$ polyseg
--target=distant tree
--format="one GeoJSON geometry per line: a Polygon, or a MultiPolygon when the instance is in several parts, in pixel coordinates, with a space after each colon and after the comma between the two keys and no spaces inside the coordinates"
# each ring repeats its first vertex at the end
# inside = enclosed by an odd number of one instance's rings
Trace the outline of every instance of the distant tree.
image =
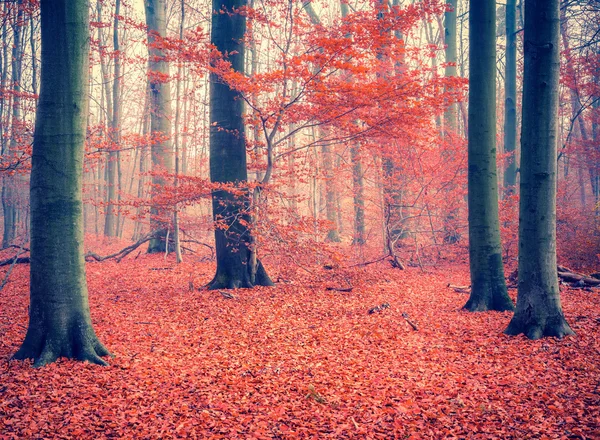
{"type": "Polygon", "coordinates": [[[518,294],[516,312],[505,332],[510,335],[524,334],[532,340],[547,336],[563,337],[574,333],[565,320],[561,307],[558,283],[556,257],[556,184],[557,162],[557,133],[560,54],[559,41],[559,0],[527,0],[525,5],[523,117],[522,121],[521,152],[518,294]]]}
{"type": "Polygon", "coordinates": [[[498,211],[498,187],[496,161],[496,12],[494,0],[471,0],[470,5],[469,30],[470,34],[469,63],[470,84],[469,91],[468,130],[468,163],[469,249],[471,280],[472,286],[469,300],[464,307],[469,311],[504,310],[513,310],[513,303],[507,293],[502,261],[498,211]]]}
{"type": "Polygon", "coordinates": [[[506,38],[505,75],[505,98],[504,121],[504,152],[511,154],[510,161],[504,172],[504,193],[507,194],[514,192],[517,177],[516,134],[517,127],[516,108],[517,61],[516,63],[517,53],[516,12],[516,0],[507,0],[506,5],[506,28],[505,26],[506,38]]]}
{"type": "MultiPolygon", "coordinates": [[[[168,81],[169,71],[169,64],[160,46],[160,39],[166,37],[166,0],[145,0],[146,20],[148,28],[148,51],[149,55],[148,66],[151,99],[150,103],[151,125],[151,154],[153,170],[152,184],[155,188],[162,187],[166,184],[166,180],[163,176],[164,171],[171,173],[173,169],[173,156],[171,136],[171,102],[170,85],[168,81]]],[[[148,253],[165,252],[166,230],[165,224],[158,218],[163,214],[161,208],[153,204],[151,208],[151,228],[158,236],[149,242],[148,253]]]]}
{"type": "MultiPolygon", "coordinates": [[[[248,227],[250,223],[249,210],[249,194],[246,187],[247,173],[246,144],[243,114],[243,102],[240,92],[219,78],[219,74],[212,72],[210,83],[210,178],[213,183],[227,185],[231,188],[222,188],[214,190],[212,194],[213,218],[216,223],[215,236],[217,267],[215,276],[209,285],[210,289],[252,287],[256,285],[273,285],[259,259],[253,265],[251,257],[251,232],[248,227]],[[235,190],[230,186],[239,186],[235,190]]],[[[246,5],[245,0],[212,0],[212,14],[211,42],[235,72],[244,73],[244,37],[246,25],[246,17],[239,10],[246,5]]]]}
{"type": "Polygon", "coordinates": [[[33,147],[30,196],[31,204],[31,260],[29,325],[24,342],[15,355],[14,359],[35,359],[34,367],[54,362],[60,356],[106,365],[101,357],[110,354],[95,335],[90,316],[83,249],[82,183],[83,159],[88,103],[89,45],[88,0],[41,0],[41,30],[42,52],[41,91],[38,104],[33,147]]]}

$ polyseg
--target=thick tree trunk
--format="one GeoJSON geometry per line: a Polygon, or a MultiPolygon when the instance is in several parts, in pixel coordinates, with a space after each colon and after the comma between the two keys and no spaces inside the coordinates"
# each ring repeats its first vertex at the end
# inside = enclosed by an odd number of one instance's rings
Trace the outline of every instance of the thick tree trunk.
{"type": "Polygon", "coordinates": [[[469,23],[470,38],[469,59],[470,81],[468,119],[468,168],[469,244],[470,268],[472,287],[470,297],[464,308],[470,311],[502,310],[513,310],[513,304],[507,293],[502,262],[498,212],[498,188],[496,162],[496,97],[495,72],[496,68],[495,31],[496,13],[494,0],[471,0],[469,23]]]}
{"type": "Polygon", "coordinates": [[[83,247],[82,198],[83,154],[88,106],[88,94],[87,85],[89,57],[88,2],[84,0],[41,0],[42,60],[41,93],[38,106],[33,147],[31,179],[31,264],[29,325],[24,342],[14,357],[18,359],[34,358],[36,366],[42,366],[62,356],[104,365],[106,362],[100,357],[110,354],[96,337],[90,318],[83,247]]]}
{"type": "MultiPolygon", "coordinates": [[[[168,81],[169,69],[169,64],[160,48],[155,46],[158,38],[166,36],[166,5],[165,0],[145,0],[146,16],[146,21],[148,28],[148,44],[149,60],[148,64],[151,95],[151,153],[153,172],[152,183],[155,188],[164,186],[167,181],[160,175],[160,171],[173,172],[173,160],[171,136],[171,104],[170,85],[168,81]]],[[[152,205],[151,210],[151,230],[163,232],[149,242],[148,253],[157,253],[165,251],[166,226],[160,217],[167,216],[160,207],[152,205]]]]}
{"type": "Polygon", "coordinates": [[[517,129],[516,106],[516,79],[517,71],[516,58],[517,54],[516,13],[516,0],[507,0],[506,7],[506,49],[505,72],[505,97],[504,120],[504,151],[511,155],[509,162],[504,172],[504,195],[514,194],[517,176],[517,160],[516,149],[517,129]]]}
{"type": "Polygon", "coordinates": [[[525,11],[525,52],[521,159],[518,294],[516,312],[505,332],[510,335],[524,334],[532,340],[547,336],[561,337],[574,333],[566,322],[561,308],[556,265],[556,210],[557,130],[559,75],[559,0],[527,0],[525,11]]]}
{"type": "MultiPolygon", "coordinates": [[[[210,173],[211,181],[215,183],[237,184],[241,186],[238,194],[223,190],[212,191],[213,218],[216,224],[215,231],[215,242],[217,262],[216,275],[209,285],[210,289],[250,287],[257,285],[273,285],[261,263],[257,262],[256,275],[253,283],[250,263],[251,253],[250,244],[252,240],[247,226],[250,222],[249,210],[249,193],[244,187],[247,181],[246,151],[243,115],[243,102],[238,92],[227,85],[215,73],[211,73],[210,84],[210,173]]],[[[221,54],[228,54],[227,59],[234,70],[244,73],[244,50],[245,16],[236,11],[247,3],[243,0],[213,0],[212,6],[213,14],[212,19],[211,42],[221,54]]]]}

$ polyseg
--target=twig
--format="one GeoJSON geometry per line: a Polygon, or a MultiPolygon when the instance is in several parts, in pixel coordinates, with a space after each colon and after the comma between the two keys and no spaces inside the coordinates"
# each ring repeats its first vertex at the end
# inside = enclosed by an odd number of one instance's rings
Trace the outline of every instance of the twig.
{"type": "Polygon", "coordinates": [[[353,287],[345,288],[330,287],[326,287],[326,290],[329,291],[349,292],[351,292],[353,289],[353,287]]]}
{"type": "Polygon", "coordinates": [[[218,293],[222,295],[223,298],[228,299],[235,299],[235,296],[230,293],[223,291],[218,291],[218,293]]]}
{"type": "Polygon", "coordinates": [[[460,286],[449,284],[448,282],[447,287],[452,288],[455,292],[462,293],[470,293],[470,286],[460,286]]]}
{"type": "Polygon", "coordinates": [[[418,327],[409,319],[408,314],[403,312],[402,315],[402,316],[406,321],[413,329],[414,331],[418,331],[418,327]]]}

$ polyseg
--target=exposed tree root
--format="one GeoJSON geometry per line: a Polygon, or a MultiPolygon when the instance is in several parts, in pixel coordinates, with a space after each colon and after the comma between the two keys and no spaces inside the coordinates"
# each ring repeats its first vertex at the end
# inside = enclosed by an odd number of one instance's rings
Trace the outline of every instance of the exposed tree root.
{"type": "Polygon", "coordinates": [[[109,365],[102,357],[112,355],[97,338],[91,326],[82,323],[72,325],[73,330],[70,332],[61,328],[46,331],[36,327],[29,329],[25,340],[20,348],[12,358],[16,360],[33,359],[36,368],[55,362],[58,358],[62,357],[104,366],[109,365]]]}
{"type": "Polygon", "coordinates": [[[515,336],[523,333],[528,339],[536,340],[545,337],[551,337],[562,338],[566,336],[575,334],[564,318],[565,317],[560,316],[546,319],[545,322],[540,322],[533,320],[526,321],[522,319],[519,319],[515,314],[504,333],[508,335],[515,336]]]}

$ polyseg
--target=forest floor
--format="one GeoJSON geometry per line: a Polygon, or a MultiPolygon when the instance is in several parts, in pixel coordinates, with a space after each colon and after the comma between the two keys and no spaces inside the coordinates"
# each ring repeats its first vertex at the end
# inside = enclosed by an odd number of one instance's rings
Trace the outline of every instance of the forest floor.
{"type": "Polygon", "coordinates": [[[422,438],[600,438],[600,291],[562,289],[563,311],[578,336],[535,341],[502,335],[511,313],[470,313],[460,310],[468,297],[447,287],[448,283],[469,285],[466,266],[431,269],[424,273],[416,267],[401,271],[384,262],[361,268],[329,270],[316,266],[272,287],[233,291],[229,300],[217,291],[198,290],[214,273],[213,263],[187,261],[177,267],[170,258],[142,255],[136,259],[87,264],[92,317],[98,336],[115,356],[107,368],[65,360],[36,370],[27,362],[8,361],[26,334],[28,299],[28,265],[17,265],[0,296],[0,439],[47,438],[422,438]],[[369,309],[385,303],[391,307],[369,314],[369,309]],[[350,293],[325,289],[329,287],[343,288],[352,286],[350,293]],[[415,332],[402,314],[419,328],[415,332]]]}

